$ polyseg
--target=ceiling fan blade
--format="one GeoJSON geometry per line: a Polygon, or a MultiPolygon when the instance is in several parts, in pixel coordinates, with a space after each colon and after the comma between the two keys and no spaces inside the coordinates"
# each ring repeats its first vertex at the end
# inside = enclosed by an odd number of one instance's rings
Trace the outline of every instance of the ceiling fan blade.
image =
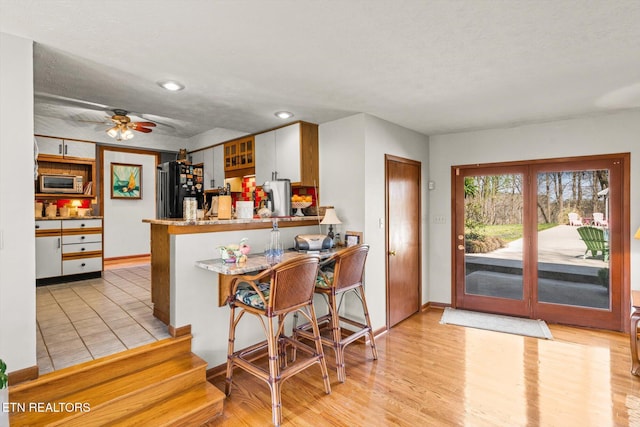
{"type": "Polygon", "coordinates": [[[140,124],[143,122],[131,122],[127,124],[127,127],[133,130],[145,133],[149,133],[153,130],[145,127],[140,124]]]}
{"type": "Polygon", "coordinates": [[[147,128],[141,127],[134,127],[133,130],[145,133],[149,133],[153,131],[152,130],[147,128]]]}
{"type": "Polygon", "coordinates": [[[148,127],[156,127],[156,123],[150,122],[134,122],[138,125],[148,127]]]}

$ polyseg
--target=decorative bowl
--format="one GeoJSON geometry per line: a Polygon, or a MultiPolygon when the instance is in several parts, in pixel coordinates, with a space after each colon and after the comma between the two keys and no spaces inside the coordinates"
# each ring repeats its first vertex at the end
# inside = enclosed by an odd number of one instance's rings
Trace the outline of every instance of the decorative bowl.
{"type": "Polygon", "coordinates": [[[312,202],[292,202],[291,206],[293,207],[291,208],[297,209],[295,216],[304,216],[303,212],[302,214],[302,209],[306,208],[310,206],[311,206],[312,202]]]}

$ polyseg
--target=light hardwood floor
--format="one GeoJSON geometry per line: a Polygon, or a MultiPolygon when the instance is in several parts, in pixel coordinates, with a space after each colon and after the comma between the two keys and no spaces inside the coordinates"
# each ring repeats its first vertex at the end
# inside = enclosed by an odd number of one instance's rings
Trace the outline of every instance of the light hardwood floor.
{"type": "MultiPolygon", "coordinates": [[[[347,348],[347,380],[344,384],[337,381],[333,351],[326,350],[332,389],[331,395],[324,395],[319,367],[312,367],[283,384],[283,426],[522,426],[640,426],[640,378],[630,375],[629,339],[626,334],[550,325],[554,340],[544,340],[456,326],[439,324],[442,310],[433,309],[413,316],[376,339],[380,359],[374,362],[364,344],[356,343],[347,348]]],[[[271,422],[270,393],[266,384],[240,370],[235,370],[231,396],[226,399],[223,417],[206,426],[268,426],[271,422]]],[[[211,382],[224,391],[224,378],[217,377],[211,382]]]]}

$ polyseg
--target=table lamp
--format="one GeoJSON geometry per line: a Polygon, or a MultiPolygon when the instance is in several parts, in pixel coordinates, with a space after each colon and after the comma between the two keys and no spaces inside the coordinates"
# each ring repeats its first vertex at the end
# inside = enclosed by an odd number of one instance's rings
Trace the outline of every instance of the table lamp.
{"type": "Polygon", "coordinates": [[[320,223],[320,224],[325,225],[329,225],[329,231],[327,236],[333,240],[334,239],[333,226],[342,223],[340,219],[337,217],[334,207],[326,209],[324,217],[320,223]]]}

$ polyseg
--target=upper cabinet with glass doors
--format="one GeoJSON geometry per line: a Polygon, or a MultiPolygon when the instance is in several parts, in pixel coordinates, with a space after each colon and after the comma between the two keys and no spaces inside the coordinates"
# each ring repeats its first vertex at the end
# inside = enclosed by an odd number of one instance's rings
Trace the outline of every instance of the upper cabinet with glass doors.
{"type": "Polygon", "coordinates": [[[250,175],[254,173],[254,139],[253,135],[251,135],[227,142],[224,145],[224,169],[226,177],[238,177],[246,175],[250,175]]]}

